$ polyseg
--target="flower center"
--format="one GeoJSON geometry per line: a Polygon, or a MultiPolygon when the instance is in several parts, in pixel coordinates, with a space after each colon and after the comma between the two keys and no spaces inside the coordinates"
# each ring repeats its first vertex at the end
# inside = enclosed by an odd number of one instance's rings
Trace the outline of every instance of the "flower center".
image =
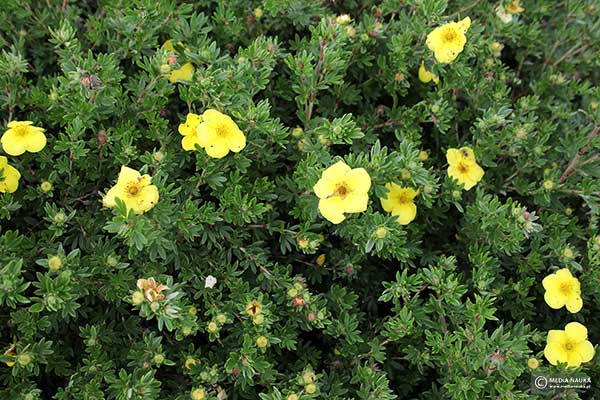
{"type": "Polygon", "coordinates": [[[458,171],[462,174],[466,174],[467,173],[469,169],[468,166],[462,163],[459,163],[457,167],[458,171]]]}
{"type": "Polygon", "coordinates": [[[572,286],[570,282],[564,282],[560,284],[559,289],[563,294],[567,295],[571,293],[572,291],[572,286]]]}
{"type": "Polygon", "coordinates": [[[27,126],[20,126],[13,128],[16,134],[22,137],[26,136],[26,135],[28,131],[27,126]]]}
{"type": "Polygon", "coordinates": [[[410,201],[409,197],[404,194],[400,194],[397,198],[398,203],[403,204],[409,203],[410,201]]]}
{"type": "Polygon", "coordinates": [[[457,36],[456,32],[454,30],[450,29],[448,30],[446,30],[443,36],[444,41],[447,42],[452,42],[456,40],[457,36]]]}
{"type": "Polygon", "coordinates": [[[129,196],[135,196],[139,193],[141,189],[140,186],[134,183],[135,184],[131,184],[127,187],[126,191],[129,196]]]}
{"type": "Polygon", "coordinates": [[[334,196],[338,196],[342,199],[346,199],[345,198],[350,192],[349,188],[343,183],[337,186],[335,192],[334,191],[334,196]]]}
{"type": "Polygon", "coordinates": [[[567,341],[564,345],[565,350],[567,351],[571,351],[573,350],[575,346],[573,345],[575,344],[570,341],[567,341]]]}
{"type": "Polygon", "coordinates": [[[218,136],[223,137],[229,136],[228,135],[228,129],[223,125],[218,125],[216,128],[216,132],[218,136]]]}

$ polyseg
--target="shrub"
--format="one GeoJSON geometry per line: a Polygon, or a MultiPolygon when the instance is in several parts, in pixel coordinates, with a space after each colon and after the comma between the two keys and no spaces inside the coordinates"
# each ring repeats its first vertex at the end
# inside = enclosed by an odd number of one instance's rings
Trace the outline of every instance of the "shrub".
{"type": "MultiPolygon", "coordinates": [[[[1,398],[12,399],[403,399],[538,399],[531,386],[532,372],[568,374],[576,368],[598,383],[600,368],[592,346],[600,342],[600,213],[598,5],[592,0],[488,2],[457,0],[310,1],[294,0],[176,2],[172,0],[149,1],[49,2],[23,0],[1,3],[0,104],[3,119],[0,193],[0,362],[1,398]]],[[[582,391],[560,390],[555,398],[592,398],[600,393],[592,388],[582,391]]]]}

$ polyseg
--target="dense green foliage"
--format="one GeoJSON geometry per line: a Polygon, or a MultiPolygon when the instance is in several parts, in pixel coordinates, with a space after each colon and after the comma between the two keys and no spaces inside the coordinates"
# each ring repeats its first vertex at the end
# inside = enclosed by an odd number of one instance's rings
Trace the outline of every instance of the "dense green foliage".
{"type": "MultiPolygon", "coordinates": [[[[591,343],[600,344],[600,171],[599,8],[595,0],[523,0],[523,11],[504,23],[494,10],[511,2],[431,0],[293,0],[177,2],[173,0],[0,1],[0,135],[11,120],[29,120],[46,129],[48,143],[42,151],[13,157],[1,152],[22,175],[17,192],[0,194],[0,399],[186,399],[204,389],[205,398],[283,400],[295,392],[299,399],[531,399],[529,357],[538,358],[541,370],[560,371],[543,357],[547,331],[576,320],[587,326],[591,343]],[[372,181],[368,210],[335,225],[320,216],[313,187],[324,169],[343,158],[350,167],[367,169],[372,181]],[[199,114],[211,107],[231,116],[247,137],[246,149],[218,160],[201,151],[184,152],[177,129],[190,111],[199,114]],[[128,214],[122,204],[109,210],[100,199],[115,182],[122,164],[150,175],[161,196],[155,207],[143,215],[128,214]],[[436,63],[424,40],[434,27],[468,16],[472,19],[464,51],[451,64],[436,63]],[[569,268],[581,283],[583,309],[575,314],[547,306],[541,279],[559,268],[569,268]],[[446,149],[471,146],[486,176],[468,192],[447,175],[446,149]],[[416,220],[403,227],[379,205],[388,181],[418,189],[416,220]],[[180,43],[178,63],[191,62],[196,68],[191,82],[171,83],[164,74],[169,55],[161,46],[168,38],[180,43]],[[169,288],[163,300],[134,305],[137,279],[152,277],[169,288]],[[439,84],[418,81],[420,62],[440,78],[439,84]],[[260,318],[250,316],[246,306],[254,300],[261,304],[260,318]],[[349,25],[335,19],[346,12],[353,18],[349,25]],[[204,287],[209,274],[218,280],[213,288],[204,287]],[[268,339],[266,347],[256,345],[260,335],[268,339]]],[[[580,367],[598,388],[600,355],[580,367]]],[[[600,394],[595,388],[582,393],[562,392],[558,398],[592,398],[600,394]]]]}

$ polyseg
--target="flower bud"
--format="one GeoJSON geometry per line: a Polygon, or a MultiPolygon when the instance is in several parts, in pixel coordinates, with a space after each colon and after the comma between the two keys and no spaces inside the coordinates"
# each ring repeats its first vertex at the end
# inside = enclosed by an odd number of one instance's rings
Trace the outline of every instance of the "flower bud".
{"type": "Polygon", "coordinates": [[[264,336],[259,336],[256,340],[256,345],[260,348],[265,348],[268,344],[269,343],[268,339],[264,336]]]}
{"type": "Polygon", "coordinates": [[[212,321],[208,323],[207,328],[208,332],[211,333],[216,333],[219,329],[218,325],[213,321],[212,321]]]}
{"type": "Polygon", "coordinates": [[[388,230],[384,227],[380,227],[375,231],[375,235],[378,239],[382,239],[386,237],[388,233],[388,230]]]}
{"type": "Polygon", "coordinates": [[[26,354],[21,354],[17,357],[17,361],[21,366],[25,366],[29,364],[32,360],[31,356],[29,354],[25,353],[26,354]]]}
{"type": "Polygon", "coordinates": [[[305,386],[305,391],[309,394],[314,394],[316,392],[317,388],[315,384],[313,383],[311,383],[305,386]]]}
{"type": "Polygon", "coordinates": [[[152,362],[153,361],[156,364],[162,364],[160,363],[164,362],[165,358],[163,354],[156,354],[153,358],[152,362]]]}
{"type": "Polygon", "coordinates": [[[44,193],[50,192],[53,188],[53,186],[50,182],[46,181],[45,181],[41,183],[40,188],[44,193]]]}
{"type": "Polygon", "coordinates": [[[138,305],[142,304],[144,300],[144,296],[142,292],[141,291],[137,291],[132,294],[131,299],[132,304],[137,305],[138,305]]]}
{"type": "Polygon", "coordinates": [[[60,269],[62,265],[62,261],[60,257],[55,255],[55,256],[50,257],[48,261],[48,268],[52,271],[56,271],[60,269]]]}
{"type": "Polygon", "coordinates": [[[205,392],[203,389],[199,388],[198,389],[194,389],[191,393],[191,396],[192,400],[201,400],[205,399],[205,392]]]}

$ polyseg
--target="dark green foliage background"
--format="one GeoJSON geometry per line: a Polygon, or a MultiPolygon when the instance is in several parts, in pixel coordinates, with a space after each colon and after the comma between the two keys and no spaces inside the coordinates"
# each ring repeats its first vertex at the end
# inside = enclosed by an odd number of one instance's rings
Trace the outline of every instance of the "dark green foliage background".
{"type": "MultiPolygon", "coordinates": [[[[592,134],[599,123],[599,7],[596,1],[523,0],[525,11],[510,24],[503,24],[493,11],[499,3],[483,1],[309,1],[293,0],[177,2],[168,0],[58,1],[14,1],[0,3],[0,116],[4,128],[10,120],[30,120],[47,129],[48,145],[41,153],[8,158],[23,173],[17,193],[0,195],[0,354],[15,343],[17,352],[33,357],[28,365],[0,366],[0,399],[189,399],[192,388],[203,387],[213,400],[220,385],[231,399],[281,400],[294,391],[303,399],[531,399],[528,357],[538,357],[542,370],[558,370],[543,360],[546,332],[577,320],[588,327],[591,343],[600,344],[599,137],[592,134]],[[351,167],[365,167],[373,179],[369,210],[334,227],[319,215],[312,188],[323,170],[342,156],[351,167]],[[213,107],[233,116],[249,141],[243,152],[219,160],[181,149],[177,127],[189,112],[200,112],[213,107]],[[122,164],[152,175],[162,198],[154,209],[140,217],[101,207],[101,196],[114,182],[122,164]],[[451,65],[434,64],[424,38],[437,25],[468,16],[473,20],[465,49],[451,65]],[[566,266],[581,280],[584,308],[576,315],[548,308],[543,299],[542,278],[566,266]],[[446,176],[445,149],[471,145],[487,175],[467,193],[446,176]],[[377,199],[390,181],[419,189],[417,219],[404,228],[382,210],[377,199]],[[168,55],[159,47],[170,37],[187,47],[179,62],[192,62],[197,68],[192,82],[173,85],[159,72],[168,55]],[[172,288],[167,310],[133,307],[130,299],[137,279],[152,277],[172,288]],[[244,312],[245,304],[256,298],[264,304],[265,324],[255,326],[244,312]],[[307,395],[298,379],[309,365],[317,374],[318,393],[307,395]],[[439,85],[419,83],[416,72],[422,60],[442,79],[439,85]],[[301,310],[292,304],[288,290],[301,281],[306,304],[301,310]],[[220,312],[229,317],[218,333],[209,335],[205,326],[220,312]],[[59,272],[48,271],[47,259],[58,254],[64,262],[59,272]],[[86,72],[97,77],[103,85],[91,89],[81,80],[86,72]],[[347,12],[354,18],[349,28],[335,23],[335,16],[347,12]],[[271,341],[263,353],[254,344],[260,334],[271,341]],[[562,176],[578,151],[582,154],[571,175],[562,176]],[[210,273],[219,280],[213,289],[204,289],[204,280],[210,273]],[[182,366],[188,356],[199,361],[191,370],[182,366]],[[44,180],[55,186],[48,194],[39,189],[44,180]],[[420,149],[431,154],[426,162],[418,159],[420,149]],[[388,231],[382,239],[374,234],[380,227],[388,231]],[[300,137],[291,134],[295,127],[304,128],[300,137]]],[[[599,356],[581,367],[599,385],[599,356]]],[[[600,395],[597,388],[581,394],[566,391],[554,398],[592,398],[600,395]]]]}

